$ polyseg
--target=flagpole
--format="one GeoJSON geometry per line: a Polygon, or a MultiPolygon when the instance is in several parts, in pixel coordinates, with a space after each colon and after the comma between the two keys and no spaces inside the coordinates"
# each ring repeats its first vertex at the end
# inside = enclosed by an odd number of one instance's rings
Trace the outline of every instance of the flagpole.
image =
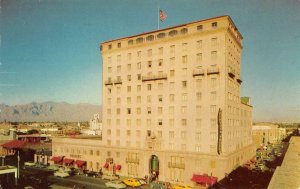
{"type": "Polygon", "coordinates": [[[158,5],[158,10],[157,14],[158,20],[156,21],[158,21],[157,25],[158,27],[158,31],[159,29],[160,15],[159,7],[158,5]]]}

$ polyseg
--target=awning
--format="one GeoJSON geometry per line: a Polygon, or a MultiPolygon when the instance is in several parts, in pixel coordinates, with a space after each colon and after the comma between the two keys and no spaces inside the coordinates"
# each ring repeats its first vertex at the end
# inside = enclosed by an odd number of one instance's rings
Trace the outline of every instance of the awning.
{"type": "Polygon", "coordinates": [[[25,146],[26,145],[26,141],[15,140],[11,140],[13,141],[10,141],[6,143],[2,144],[3,149],[4,148],[11,149],[19,149],[25,146]]]}
{"type": "Polygon", "coordinates": [[[51,161],[55,161],[53,162],[58,163],[62,162],[63,158],[63,156],[55,156],[51,158],[51,161]]]}
{"type": "Polygon", "coordinates": [[[109,163],[106,162],[103,167],[106,168],[108,168],[109,167],[109,163]]]}
{"type": "Polygon", "coordinates": [[[72,159],[68,159],[66,158],[62,161],[66,164],[71,164],[75,161],[72,159]]]}
{"type": "Polygon", "coordinates": [[[81,167],[86,164],[86,161],[80,160],[76,160],[75,162],[78,167],[81,167]]]}
{"type": "Polygon", "coordinates": [[[121,165],[117,165],[116,168],[116,170],[121,170],[121,165]]]}
{"type": "Polygon", "coordinates": [[[200,175],[194,174],[191,180],[195,182],[200,183],[211,185],[214,185],[217,181],[217,177],[210,176],[206,175],[200,175]]]}

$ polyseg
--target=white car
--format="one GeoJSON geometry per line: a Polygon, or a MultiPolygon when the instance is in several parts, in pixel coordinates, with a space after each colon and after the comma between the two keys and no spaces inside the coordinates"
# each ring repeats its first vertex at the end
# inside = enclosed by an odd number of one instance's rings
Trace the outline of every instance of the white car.
{"type": "Polygon", "coordinates": [[[35,166],[35,163],[33,162],[25,162],[24,165],[27,166],[35,166]]]}
{"type": "Polygon", "coordinates": [[[121,189],[126,188],[126,185],[124,184],[120,181],[115,180],[117,181],[112,181],[105,183],[106,187],[111,188],[121,189]]]}
{"type": "Polygon", "coordinates": [[[54,176],[64,178],[70,176],[69,173],[62,171],[56,171],[54,174],[54,176]]]}
{"type": "Polygon", "coordinates": [[[59,167],[55,165],[51,165],[47,167],[47,169],[55,171],[59,170],[59,167]]]}

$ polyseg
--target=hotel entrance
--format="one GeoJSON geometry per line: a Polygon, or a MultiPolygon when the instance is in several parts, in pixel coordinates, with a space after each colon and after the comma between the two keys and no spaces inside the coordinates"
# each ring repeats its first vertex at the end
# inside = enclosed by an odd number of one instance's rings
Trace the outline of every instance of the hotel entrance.
{"type": "Polygon", "coordinates": [[[150,182],[153,181],[157,180],[159,175],[159,160],[157,156],[156,155],[152,155],[150,158],[149,163],[150,181],[150,182]]]}

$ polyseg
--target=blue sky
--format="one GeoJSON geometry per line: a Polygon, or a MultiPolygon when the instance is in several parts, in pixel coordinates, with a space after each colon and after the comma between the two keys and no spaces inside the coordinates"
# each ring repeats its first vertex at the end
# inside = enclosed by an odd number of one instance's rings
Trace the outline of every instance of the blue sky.
{"type": "Polygon", "coordinates": [[[160,26],[162,28],[221,15],[230,15],[244,38],[243,42],[242,71],[242,96],[251,96],[254,109],[253,116],[255,121],[288,121],[293,120],[300,121],[300,7],[300,0],[294,0],[218,0],[167,0],[161,1],[143,0],[23,0],[1,0],[0,27],[1,40],[0,53],[0,103],[11,104],[22,104],[34,101],[40,102],[47,101],[65,101],[71,103],[84,103],[101,104],[102,61],[99,52],[99,43],[107,40],[135,34],[157,29],[157,6],[166,11],[168,17],[160,26]]]}

